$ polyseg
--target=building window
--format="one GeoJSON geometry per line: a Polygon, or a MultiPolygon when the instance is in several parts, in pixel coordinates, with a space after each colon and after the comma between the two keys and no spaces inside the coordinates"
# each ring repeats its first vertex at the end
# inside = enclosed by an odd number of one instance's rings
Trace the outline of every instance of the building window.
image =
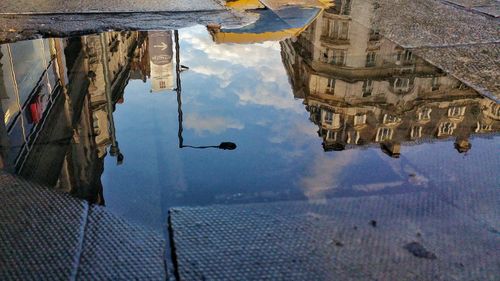
{"type": "Polygon", "coordinates": [[[331,21],[329,19],[325,18],[323,18],[322,35],[325,36],[329,36],[330,31],[330,27],[331,21]]]}
{"type": "Polygon", "coordinates": [[[321,55],[321,61],[327,63],[329,62],[329,50],[328,48],[324,48],[321,55]]]}
{"type": "Polygon", "coordinates": [[[404,54],[404,58],[405,62],[411,62],[413,59],[413,53],[411,51],[407,50],[405,50],[404,54]]]}
{"type": "Polygon", "coordinates": [[[335,86],[335,82],[337,81],[333,78],[328,78],[327,87],[327,93],[334,94],[335,86]]]}
{"type": "Polygon", "coordinates": [[[493,116],[500,117],[500,106],[496,104],[493,101],[491,107],[490,111],[493,116]]]}
{"type": "Polygon", "coordinates": [[[159,88],[161,89],[165,89],[166,87],[166,82],[162,80],[160,81],[159,82],[159,88]]]}
{"type": "Polygon", "coordinates": [[[440,86],[439,79],[439,77],[433,77],[432,79],[431,86],[431,90],[434,91],[439,90],[440,86]]]}
{"type": "Polygon", "coordinates": [[[360,135],[359,131],[356,131],[352,132],[348,132],[347,137],[347,143],[353,144],[351,143],[358,144],[360,139],[360,135]]]}
{"type": "Polygon", "coordinates": [[[477,125],[475,131],[477,133],[483,132],[487,132],[492,130],[492,125],[488,124],[482,124],[479,122],[477,122],[477,125]]]}
{"type": "Polygon", "coordinates": [[[376,53],[374,52],[368,52],[366,58],[366,67],[371,67],[375,66],[376,53]]]}
{"type": "Polygon", "coordinates": [[[341,26],[339,35],[339,39],[347,40],[348,38],[348,34],[349,26],[348,22],[341,22],[341,26]]]}
{"type": "Polygon", "coordinates": [[[430,115],[432,111],[432,109],[430,108],[424,108],[418,112],[417,117],[419,121],[428,121],[432,118],[430,118],[430,115]]]}
{"type": "Polygon", "coordinates": [[[445,122],[440,124],[439,129],[438,136],[447,135],[452,135],[454,131],[456,128],[456,124],[451,122],[445,122]]]}
{"type": "Polygon", "coordinates": [[[326,130],[326,135],[325,140],[328,141],[336,141],[337,137],[337,132],[332,130],[326,130]]]}
{"type": "Polygon", "coordinates": [[[351,0],[344,0],[344,2],[342,6],[342,9],[341,14],[344,15],[350,15],[351,7],[351,0]]]}
{"type": "Polygon", "coordinates": [[[324,113],[323,122],[328,124],[332,124],[333,122],[334,115],[333,112],[329,111],[323,111],[324,113]]]}
{"type": "Polygon", "coordinates": [[[400,122],[401,120],[402,119],[394,115],[385,114],[383,118],[383,124],[395,124],[400,122]]]}
{"type": "Polygon", "coordinates": [[[410,79],[408,78],[397,78],[394,80],[393,87],[396,91],[408,91],[409,89],[410,83],[410,79]]]}
{"type": "Polygon", "coordinates": [[[378,129],[376,137],[376,142],[381,142],[391,140],[393,135],[393,129],[384,127],[378,129]]]}
{"type": "Polygon", "coordinates": [[[93,128],[94,134],[95,136],[99,136],[101,133],[100,127],[99,124],[98,116],[96,112],[93,112],[92,116],[93,122],[93,128]]]}
{"type": "Polygon", "coordinates": [[[336,114],[328,110],[322,110],[322,124],[325,127],[332,129],[337,129],[341,127],[340,124],[340,115],[338,114],[336,114]]]}
{"type": "Polygon", "coordinates": [[[362,88],[363,93],[363,97],[371,96],[373,88],[373,81],[369,79],[367,80],[365,80],[363,84],[363,90],[362,88]]]}
{"type": "Polygon", "coordinates": [[[412,126],[410,134],[410,137],[413,139],[417,139],[422,137],[422,127],[420,126],[412,126]]]}
{"type": "Polygon", "coordinates": [[[464,116],[466,107],[465,106],[463,107],[453,106],[448,109],[448,117],[452,117],[451,118],[455,117],[460,117],[464,116]]]}
{"type": "Polygon", "coordinates": [[[333,51],[332,49],[332,54],[331,63],[335,65],[344,66],[345,64],[346,56],[346,52],[345,50],[335,49],[333,51]]]}
{"type": "Polygon", "coordinates": [[[354,126],[358,126],[366,124],[366,114],[362,114],[364,115],[358,115],[354,116],[354,126]]]}
{"type": "Polygon", "coordinates": [[[327,36],[330,38],[334,39],[347,40],[348,38],[349,23],[346,21],[335,20],[331,20],[325,19],[325,21],[323,25],[322,35],[327,36]]]}

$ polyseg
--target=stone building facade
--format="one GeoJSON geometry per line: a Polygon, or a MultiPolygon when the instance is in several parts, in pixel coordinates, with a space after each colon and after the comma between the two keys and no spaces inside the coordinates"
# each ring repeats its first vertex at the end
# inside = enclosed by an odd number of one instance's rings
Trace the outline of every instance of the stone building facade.
{"type": "Polygon", "coordinates": [[[401,143],[413,144],[425,141],[454,138],[456,147],[459,152],[466,152],[472,147],[468,139],[473,135],[494,133],[500,131],[500,106],[494,102],[482,97],[459,81],[414,55],[411,50],[405,49],[380,35],[377,30],[377,24],[371,19],[374,11],[356,0],[337,0],[335,6],[327,10],[298,37],[286,40],[281,43],[283,62],[288,73],[295,97],[303,100],[311,121],[318,125],[318,134],[323,140],[324,150],[341,150],[352,147],[377,144],[390,156],[399,157],[401,143]]]}

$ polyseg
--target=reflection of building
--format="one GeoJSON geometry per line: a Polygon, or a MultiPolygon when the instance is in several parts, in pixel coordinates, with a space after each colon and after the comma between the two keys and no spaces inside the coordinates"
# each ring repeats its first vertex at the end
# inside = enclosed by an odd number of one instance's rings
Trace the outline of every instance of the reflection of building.
{"type": "Polygon", "coordinates": [[[144,52],[137,51],[137,46],[142,44],[144,34],[139,32],[112,32],[99,35],[84,36],[79,38],[34,40],[1,46],[0,85],[1,108],[4,119],[0,137],[2,142],[1,163],[8,169],[30,179],[59,188],[91,201],[103,203],[101,183],[100,179],[103,169],[103,161],[109,147],[110,155],[118,157],[118,162],[122,161],[114,131],[113,113],[115,105],[123,100],[123,91],[130,77],[131,62],[144,52]]]}
{"type": "Polygon", "coordinates": [[[60,45],[60,41],[55,39],[48,40],[37,40],[1,45],[0,50],[1,55],[0,64],[0,92],[2,121],[2,161],[7,169],[12,167],[11,163],[18,163],[22,160],[19,156],[19,150],[25,143],[34,141],[38,137],[36,133],[43,125],[44,112],[48,111],[55,106],[55,102],[61,91],[61,82],[65,79],[60,77],[66,75],[59,70],[60,57],[56,56],[57,49],[60,45]]]}
{"type": "Polygon", "coordinates": [[[373,143],[381,144],[382,149],[392,156],[398,156],[401,142],[418,142],[424,139],[438,139],[454,137],[457,150],[463,152],[470,149],[469,135],[499,131],[500,105],[483,98],[456,79],[447,76],[439,70],[412,54],[411,50],[406,50],[379,35],[375,23],[369,22],[373,11],[366,8],[358,9],[356,5],[361,5],[363,1],[336,1],[336,6],[327,10],[306,30],[295,40],[287,40],[281,43],[283,60],[289,74],[295,97],[303,99],[311,119],[319,128],[319,132],[325,150],[342,150],[348,147],[373,143]],[[372,26],[371,30],[364,26],[372,26]]]}

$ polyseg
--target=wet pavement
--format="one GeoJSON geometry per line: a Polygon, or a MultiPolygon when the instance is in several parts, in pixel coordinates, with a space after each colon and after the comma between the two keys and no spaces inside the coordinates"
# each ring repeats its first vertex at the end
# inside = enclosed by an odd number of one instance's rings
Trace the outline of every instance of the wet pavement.
{"type": "Polygon", "coordinates": [[[463,188],[454,191],[452,196],[448,187],[434,188],[421,192],[392,195],[332,199],[321,202],[287,202],[189,208],[173,208],[170,213],[178,273],[182,280],[496,280],[499,270],[499,245],[498,230],[500,195],[496,186],[490,185],[471,192],[463,188]]]}
{"type": "Polygon", "coordinates": [[[0,200],[2,207],[0,211],[0,237],[2,241],[0,259],[0,276],[2,280],[114,280],[122,279],[155,280],[166,280],[167,274],[164,260],[166,248],[164,238],[158,234],[130,224],[121,218],[109,213],[105,208],[54,191],[11,175],[1,172],[0,177],[0,200]]]}
{"type": "Polygon", "coordinates": [[[500,75],[498,70],[500,69],[500,43],[487,43],[483,44],[478,44],[437,48],[418,48],[413,51],[433,64],[441,68],[446,70],[455,77],[487,96],[498,102],[500,90],[500,75]]]}
{"type": "MultiPolygon", "coordinates": [[[[141,249],[165,254],[167,266],[179,280],[329,280],[333,278],[361,280],[492,280],[500,274],[499,239],[500,197],[497,154],[500,125],[498,45],[498,20],[490,14],[471,12],[470,8],[442,1],[405,1],[400,6],[381,1],[336,1],[333,7],[287,6],[265,2],[272,9],[242,10],[232,3],[235,10],[224,9],[192,13],[117,14],[116,18],[86,23],[87,15],[58,15],[3,18],[4,42],[0,47],[0,98],[1,102],[0,163],[4,171],[38,184],[36,188],[62,191],[90,203],[74,202],[112,218],[93,220],[89,214],[93,236],[79,241],[84,247],[82,272],[100,280],[126,273],[126,267],[109,274],[106,264],[91,264],[101,258],[117,264],[123,259],[105,256],[109,248],[127,252],[119,244],[107,243],[105,232],[119,241],[123,223],[141,238],[123,238],[132,244],[130,261],[140,257],[141,249]],[[138,230],[150,231],[167,242],[134,244],[149,239],[138,230]],[[120,31],[95,32],[121,18],[120,31]],[[31,40],[24,39],[53,32],[62,36],[31,40]],[[7,31],[21,22],[27,29],[7,31]],[[32,26],[50,19],[45,29],[32,26]]],[[[82,224],[60,219],[59,207],[50,208],[48,223],[78,230],[82,224]]],[[[37,234],[52,228],[23,233],[27,239],[14,246],[27,249],[45,238],[37,234]]],[[[19,269],[32,258],[29,253],[18,259],[3,248],[0,257],[19,269]]],[[[35,201],[37,190],[21,192],[19,200],[35,201]]],[[[2,236],[11,225],[18,232],[24,229],[2,218],[2,236]]],[[[14,205],[1,209],[4,214],[19,214],[14,205]]],[[[9,270],[2,271],[2,279],[17,277],[9,270]]],[[[2,190],[16,190],[8,180],[2,190]]],[[[43,200],[33,206],[43,211],[43,200]]],[[[67,211],[80,218],[81,211],[67,211]]]]}
{"type": "Polygon", "coordinates": [[[445,2],[456,5],[460,7],[465,8],[471,11],[482,13],[499,18],[500,14],[500,5],[499,1],[493,0],[446,0],[445,2]]]}
{"type": "Polygon", "coordinates": [[[72,0],[64,1],[40,1],[35,6],[30,0],[3,0],[0,6],[1,14],[17,15],[22,14],[63,14],[70,13],[74,14],[83,13],[120,13],[135,12],[139,13],[144,12],[192,12],[201,11],[222,10],[226,9],[221,1],[215,0],[191,0],[187,1],[179,0],[174,1],[148,0],[135,1],[129,0],[120,0],[106,1],[90,0],[76,1],[72,0]]]}

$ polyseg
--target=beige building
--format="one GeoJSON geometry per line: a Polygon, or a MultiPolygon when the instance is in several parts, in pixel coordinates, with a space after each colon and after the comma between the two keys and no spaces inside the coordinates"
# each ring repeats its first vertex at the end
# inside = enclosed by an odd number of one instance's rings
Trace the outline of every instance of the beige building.
{"type": "Polygon", "coordinates": [[[401,143],[418,143],[424,140],[454,138],[457,149],[462,153],[470,148],[469,137],[474,134],[492,133],[498,132],[500,119],[499,105],[482,97],[459,81],[451,77],[394,43],[380,36],[375,23],[371,22],[373,11],[369,9],[370,5],[361,5],[363,1],[336,1],[336,6],[327,10],[306,30],[299,37],[281,42],[283,62],[288,72],[296,98],[303,99],[312,122],[318,125],[325,150],[340,150],[361,145],[380,144],[383,150],[392,156],[399,156],[401,143]]]}

